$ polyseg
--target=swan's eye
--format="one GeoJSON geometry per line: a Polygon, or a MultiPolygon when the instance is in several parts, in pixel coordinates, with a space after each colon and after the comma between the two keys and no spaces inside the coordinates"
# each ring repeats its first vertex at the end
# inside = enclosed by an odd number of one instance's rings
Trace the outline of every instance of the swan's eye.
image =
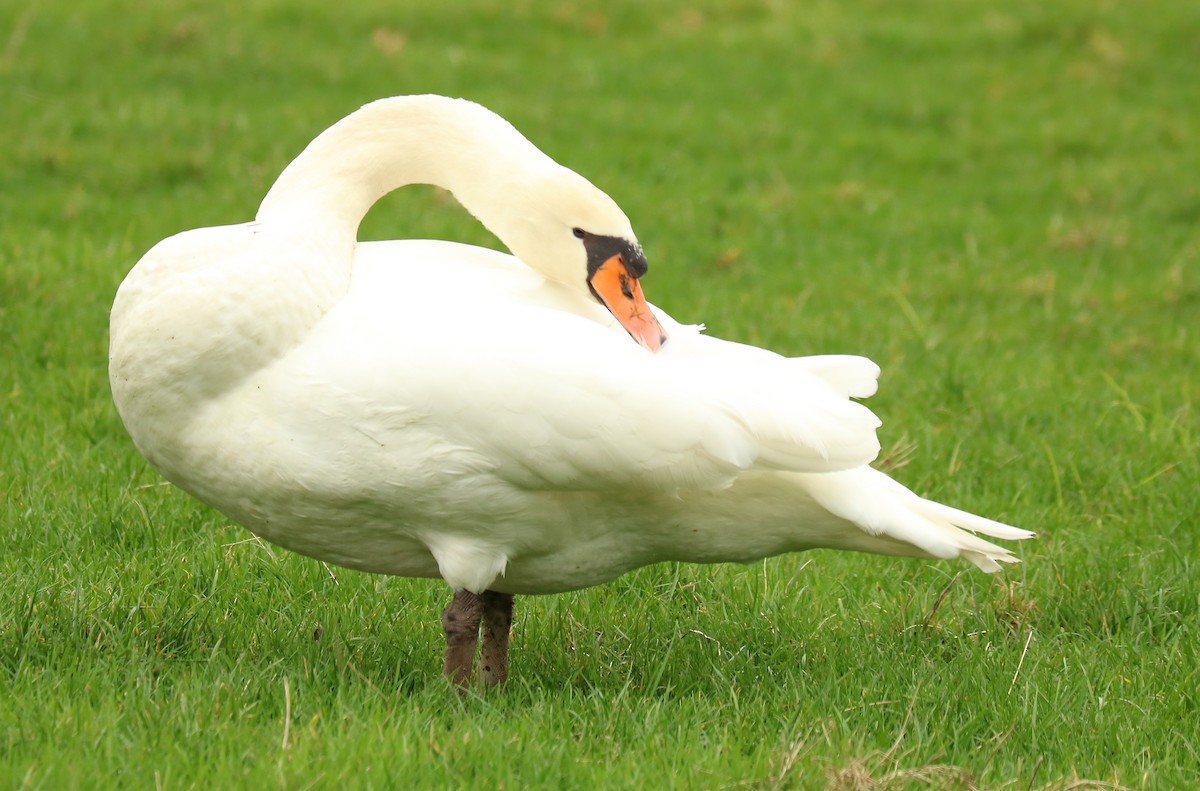
{"type": "Polygon", "coordinates": [[[585,238],[587,236],[587,232],[580,228],[577,227],[572,229],[572,232],[575,237],[581,239],[585,238]]]}

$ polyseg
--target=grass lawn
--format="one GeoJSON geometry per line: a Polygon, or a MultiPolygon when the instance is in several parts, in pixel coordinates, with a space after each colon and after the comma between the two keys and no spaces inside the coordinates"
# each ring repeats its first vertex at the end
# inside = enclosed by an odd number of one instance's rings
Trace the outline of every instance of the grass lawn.
{"type": "MultiPolygon", "coordinates": [[[[1174,1],[774,2],[767,0],[497,2],[84,0],[0,5],[0,692],[0,788],[990,788],[1191,788],[1200,779],[1200,428],[1200,4],[1174,1]],[[418,91],[470,96],[506,116],[540,146],[608,191],[631,217],[651,260],[647,296],[682,320],[706,323],[712,333],[790,353],[857,352],[883,365],[882,392],[869,403],[884,421],[882,464],[919,493],[1040,532],[1018,550],[1025,562],[994,578],[959,565],[818,552],[745,566],[655,566],[579,594],[518,599],[511,682],[505,690],[461,700],[439,678],[444,584],[355,574],[272,548],[166,484],[139,458],[112,408],[106,376],[107,312],[118,282],[149,245],[184,228],[249,220],[277,172],[321,129],[370,98],[418,91]]],[[[388,196],[363,223],[362,238],[433,236],[493,244],[464,213],[424,188],[388,196]]]]}

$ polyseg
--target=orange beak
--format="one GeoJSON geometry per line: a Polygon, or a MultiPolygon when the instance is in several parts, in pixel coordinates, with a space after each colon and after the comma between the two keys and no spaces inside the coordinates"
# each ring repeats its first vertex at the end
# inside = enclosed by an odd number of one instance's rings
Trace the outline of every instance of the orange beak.
{"type": "Polygon", "coordinates": [[[667,335],[646,302],[638,279],[631,275],[622,256],[618,254],[608,259],[594,272],[589,281],[593,291],[632,337],[641,345],[652,352],[656,352],[666,339],[667,335]]]}

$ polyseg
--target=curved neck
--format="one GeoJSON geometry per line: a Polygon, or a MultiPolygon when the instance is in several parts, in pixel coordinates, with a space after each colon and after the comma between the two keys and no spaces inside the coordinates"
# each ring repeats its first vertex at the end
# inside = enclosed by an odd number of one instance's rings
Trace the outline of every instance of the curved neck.
{"type": "Polygon", "coordinates": [[[324,131],[284,170],[264,199],[257,214],[260,222],[284,221],[295,227],[321,227],[323,235],[335,230],[340,238],[356,239],[359,223],[374,203],[389,192],[408,184],[429,184],[449,190],[490,231],[507,243],[506,236],[513,219],[506,215],[507,203],[494,199],[497,192],[535,172],[559,166],[530,143],[506,121],[481,106],[465,100],[434,96],[412,96],[384,99],[369,104],[324,131]]]}

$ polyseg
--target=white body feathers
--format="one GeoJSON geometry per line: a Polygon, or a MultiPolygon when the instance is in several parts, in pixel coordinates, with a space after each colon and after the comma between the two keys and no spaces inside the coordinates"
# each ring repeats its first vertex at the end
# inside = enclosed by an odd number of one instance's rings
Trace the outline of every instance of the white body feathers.
{"type": "Polygon", "coordinates": [[[432,96],[378,101],[327,131],[281,175],[254,223],[190,231],[166,240],[147,253],[122,284],[112,311],[110,376],[117,407],[138,448],[168,479],[273,543],[337,564],[379,573],[443,578],[455,588],[543,594],[593,585],[658,560],[744,561],[815,546],[967,560],[990,572],[1013,556],[969,531],[1015,540],[1032,534],[925,500],[867,465],[878,453],[875,415],[849,398],[872,395],[879,369],[865,358],[834,356],[793,359],[702,335],[656,311],[670,339],[656,355],[638,346],[571,274],[559,236],[538,243],[540,200],[633,238],[623,214],[588,182],[554,164],[498,117],[470,103],[432,96]],[[355,243],[358,221],[379,195],[413,181],[437,183],[451,190],[520,257],[438,240],[355,243]]]}

